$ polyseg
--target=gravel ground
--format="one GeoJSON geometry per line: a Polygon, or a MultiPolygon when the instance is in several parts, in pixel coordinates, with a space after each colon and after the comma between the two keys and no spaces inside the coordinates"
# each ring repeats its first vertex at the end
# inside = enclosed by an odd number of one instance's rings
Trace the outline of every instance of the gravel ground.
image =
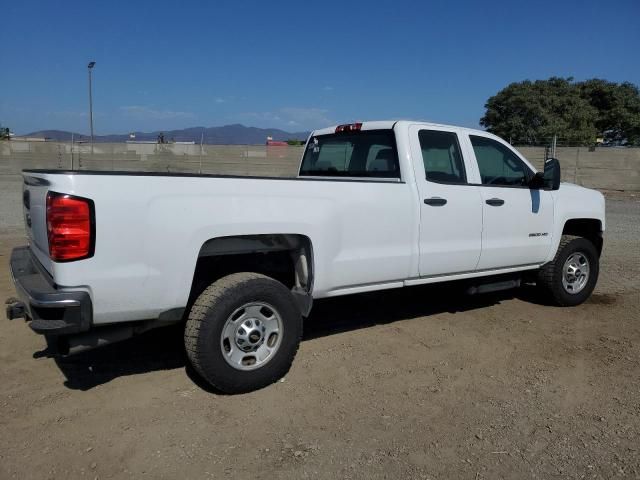
{"type": "MultiPolygon", "coordinates": [[[[178,329],[161,330],[61,362],[37,357],[45,342],[20,321],[4,322],[0,331],[0,478],[285,478],[412,478],[423,479],[570,478],[640,478],[640,203],[637,197],[616,194],[607,198],[608,222],[600,281],[594,295],[582,306],[566,309],[541,305],[531,289],[468,298],[453,287],[429,286],[320,301],[305,326],[305,338],[289,375],[282,381],[255,393],[227,397],[210,392],[186,365],[178,329]]],[[[23,242],[18,214],[2,216],[0,230],[0,294],[14,295],[6,265],[11,248],[23,242]]]]}

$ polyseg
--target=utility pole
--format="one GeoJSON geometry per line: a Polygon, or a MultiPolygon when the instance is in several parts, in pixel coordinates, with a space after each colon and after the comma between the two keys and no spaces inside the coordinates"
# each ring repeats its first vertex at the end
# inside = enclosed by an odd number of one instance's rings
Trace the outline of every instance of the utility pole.
{"type": "Polygon", "coordinates": [[[202,172],[202,160],[203,150],[203,146],[204,128],[201,133],[200,148],[199,170],[199,174],[203,173],[202,172]]]}
{"type": "Polygon", "coordinates": [[[94,134],[93,125],[92,102],[92,69],[94,68],[96,61],[91,61],[88,65],[89,94],[89,111],[90,125],[91,147],[91,153],[94,154],[94,134]]]}

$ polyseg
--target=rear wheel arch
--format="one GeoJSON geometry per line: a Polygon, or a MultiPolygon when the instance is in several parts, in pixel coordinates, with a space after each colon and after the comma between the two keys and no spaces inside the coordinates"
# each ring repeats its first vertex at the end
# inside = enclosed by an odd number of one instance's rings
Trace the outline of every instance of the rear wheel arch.
{"type": "Polygon", "coordinates": [[[290,289],[296,298],[302,314],[306,317],[311,309],[314,274],[313,245],[309,236],[297,234],[271,233],[270,234],[226,236],[207,239],[200,247],[192,274],[187,310],[187,312],[195,300],[207,287],[222,277],[236,273],[249,271],[259,273],[275,279],[290,289]]]}

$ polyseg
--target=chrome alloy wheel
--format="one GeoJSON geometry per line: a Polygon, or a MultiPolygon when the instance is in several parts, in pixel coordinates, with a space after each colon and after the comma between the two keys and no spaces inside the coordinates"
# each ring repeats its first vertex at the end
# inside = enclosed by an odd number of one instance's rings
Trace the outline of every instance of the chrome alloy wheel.
{"type": "Polygon", "coordinates": [[[251,370],[261,367],[273,357],[279,348],[283,331],[283,323],[280,315],[275,308],[268,304],[261,302],[250,302],[237,309],[228,317],[222,330],[220,342],[223,356],[229,365],[238,370],[251,370]]]}
{"type": "Polygon", "coordinates": [[[562,272],[562,281],[563,287],[568,294],[576,294],[582,291],[588,283],[590,271],[590,266],[586,255],[580,252],[574,252],[566,259],[562,272]]]}

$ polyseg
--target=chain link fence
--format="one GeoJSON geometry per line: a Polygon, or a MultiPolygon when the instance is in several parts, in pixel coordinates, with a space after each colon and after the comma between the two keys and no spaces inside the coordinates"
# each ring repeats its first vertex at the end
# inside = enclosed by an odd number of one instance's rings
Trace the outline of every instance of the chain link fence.
{"type": "MultiPolygon", "coordinates": [[[[563,181],[574,183],[587,187],[608,190],[633,191],[640,191],[640,148],[608,147],[598,147],[594,148],[584,147],[557,146],[555,155],[560,161],[563,181]]],[[[538,169],[542,171],[546,155],[550,155],[546,147],[517,146],[516,148],[538,169]]]]}
{"type": "MultiPolygon", "coordinates": [[[[296,175],[303,148],[298,146],[230,145],[211,145],[136,143],[95,143],[93,149],[88,143],[76,144],[57,142],[38,142],[2,141],[0,145],[0,175],[18,175],[22,169],[34,168],[53,169],[122,171],[165,172],[292,177],[296,175]]],[[[640,191],[640,148],[599,147],[595,148],[564,146],[558,141],[556,156],[561,162],[563,180],[593,188],[617,190],[640,191]]],[[[515,146],[538,169],[542,169],[547,149],[543,146],[515,146]]]]}
{"type": "Polygon", "coordinates": [[[12,142],[0,143],[0,174],[16,174],[26,168],[50,168],[73,170],[129,171],[242,175],[277,176],[295,176],[304,147],[293,146],[233,145],[206,145],[138,143],[96,143],[93,147],[89,144],[76,144],[56,142],[12,142]]]}

